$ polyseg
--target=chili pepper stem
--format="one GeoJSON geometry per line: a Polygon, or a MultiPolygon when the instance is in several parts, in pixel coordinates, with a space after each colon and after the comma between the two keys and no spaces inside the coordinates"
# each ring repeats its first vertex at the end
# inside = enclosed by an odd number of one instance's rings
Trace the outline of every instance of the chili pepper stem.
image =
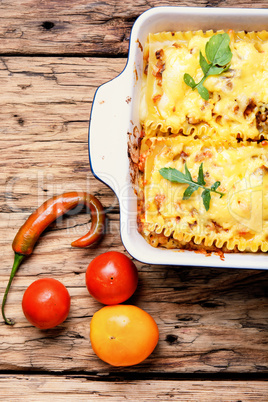
{"type": "Polygon", "coordinates": [[[12,320],[11,319],[7,319],[4,312],[4,308],[5,306],[8,293],[13,279],[21,263],[25,257],[25,255],[20,255],[22,254],[15,253],[14,261],[10,276],[9,281],[6,288],[3,298],[2,305],[2,316],[4,320],[7,325],[14,325],[15,322],[12,320]]]}

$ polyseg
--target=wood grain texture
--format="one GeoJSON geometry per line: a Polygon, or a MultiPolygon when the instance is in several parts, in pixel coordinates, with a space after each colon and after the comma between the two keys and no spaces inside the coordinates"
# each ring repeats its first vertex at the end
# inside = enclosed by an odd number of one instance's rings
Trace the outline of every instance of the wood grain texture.
{"type": "Polygon", "coordinates": [[[267,0],[236,0],[198,0],[194,1],[186,0],[178,2],[173,0],[127,0],[123,1],[113,0],[107,1],[83,0],[67,0],[63,1],[55,0],[44,1],[28,0],[22,0],[14,2],[7,0],[1,0],[0,5],[0,54],[6,55],[11,54],[56,54],[69,55],[73,54],[86,55],[127,55],[129,39],[132,26],[137,17],[143,12],[155,6],[173,6],[177,5],[184,6],[215,7],[242,7],[267,8],[267,0]]]}
{"type": "Polygon", "coordinates": [[[147,265],[136,262],[139,272],[138,290],[129,302],[147,310],[156,319],[160,332],[160,340],[153,354],[140,365],[122,369],[109,366],[98,359],[93,353],[89,339],[89,326],[92,315],[102,306],[90,297],[85,286],[85,273],[88,263],[96,256],[105,251],[118,250],[126,253],[120,239],[118,202],[113,192],[93,177],[88,162],[88,120],[93,97],[98,86],[119,74],[125,66],[131,28],[137,17],[152,6],[171,5],[209,7],[244,7],[267,8],[267,0],[185,0],[178,2],[171,0],[115,0],[105,1],[83,0],[20,0],[14,1],[0,0],[0,83],[1,87],[0,108],[0,237],[1,253],[0,276],[0,300],[3,295],[13,261],[12,241],[18,229],[33,210],[51,196],[72,190],[90,191],[100,198],[105,207],[108,217],[107,233],[100,243],[84,250],[74,249],[69,244],[88,231],[91,217],[82,212],[59,219],[45,232],[33,253],[20,268],[13,283],[6,307],[6,315],[16,320],[15,327],[8,327],[0,320],[0,399],[6,401],[125,401],[133,401],[246,402],[267,402],[268,386],[266,381],[268,361],[267,333],[268,329],[268,271],[180,267],[172,267],[147,265]],[[40,331],[29,324],[22,313],[21,302],[24,291],[35,279],[52,276],[65,284],[71,294],[71,308],[68,320],[58,327],[47,331],[40,331]]]}
{"type": "MultiPolygon", "coordinates": [[[[94,256],[111,249],[125,252],[120,239],[118,202],[112,191],[92,177],[88,162],[87,136],[89,112],[95,90],[102,83],[116,76],[125,66],[125,59],[40,57],[28,58],[2,57],[0,64],[0,84],[4,94],[0,99],[0,148],[1,152],[0,207],[0,243],[2,253],[0,271],[0,297],[4,291],[12,264],[13,256],[11,243],[18,229],[30,213],[47,198],[64,191],[81,190],[92,192],[100,198],[106,208],[109,219],[106,235],[101,243],[90,248],[82,250],[72,249],[69,244],[88,230],[90,225],[89,217],[82,214],[61,219],[48,229],[35,249],[33,254],[21,267],[14,281],[6,307],[6,314],[17,321],[13,328],[0,323],[0,370],[58,372],[75,371],[91,373],[119,373],[123,369],[110,367],[95,356],[89,343],[89,327],[91,316],[102,306],[89,296],[85,286],[84,275],[88,264],[94,256]],[[72,298],[70,315],[65,323],[53,330],[41,331],[31,326],[24,317],[21,308],[22,294],[35,279],[50,276],[59,279],[67,286],[72,298]]],[[[151,356],[140,365],[123,370],[128,373],[267,373],[268,358],[267,337],[267,298],[268,272],[253,270],[244,270],[180,267],[178,259],[178,267],[173,267],[146,265],[136,262],[139,270],[139,287],[130,302],[144,309],[154,317],[160,329],[159,344],[151,356]]],[[[61,380],[51,378],[51,386],[61,380]]]]}
{"type": "Polygon", "coordinates": [[[33,376],[23,375],[10,376],[0,375],[0,381],[1,397],[6,401],[23,401],[34,402],[38,400],[40,402],[47,401],[53,398],[54,401],[114,401],[119,402],[136,400],[146,402],[160,401],[161,402],[173,400],[187,402],[239,402],[266,402],[267,398],[268,386],[267,382],[261,381],[244,382],[242,381],[224,381],[220,382],[210,381],[150,381],[136,380],[121,382],[117,380],[112,382],[96,381],[92,377],[80,376],[60,376],[62,377],[35,375],[33,376]]]}
{"type": "MultiPolygon", "coordinates": [[[[259,284],[265,279],[261,273],[239,272],[205,269],[202,273],[196,269],[156,267],[137,264],[139,271],[139,288],[130,302],[144,309],[154,317],[159,327],[160,335],[159,344],[151,356],[144,362],[137,366],[123,369],[124,372],[155,373],[195,373],[199,372],[260,373],[267,372],[267,306],[263,306],[264,310],[260,309],[260,297],[264,301],[264,287],[259,284]]],[[[2,370],[18,370],[59,371],[75,370],[94,373],[121,372],[123,368],[113,368],[102,362],[94,355],[89,340],[89,326],[92,315],[102,306],[89,296],[85,287],[84,276],[87,264],[92,258],[92,251],[80,253],[70,252],[67,246],[62,246],[60,239],[58,243],[59,251],[39,251],[22,267],[13,285],[6,311],[8,315],[16,319],[15,327],[7,327],[2,323],[0,327],[1,342],[0,349],[0,363],[2,370]],[[66,322],[59,327],[46,331],[41,331],[31,326],[25,319],[21,310],[21,301],[23,293],[27,286],[37,278],[51,276],[58,279],[66,285],[72,298],[72,304],[70,314],[66,322]],[[53,254],[53,261],[48,257],[53,254]]],[[[6,282],[7,276],[1,275],[1,283],[6,282]]],[[[111,248],[102,247],[101,252],[111,248]]],[[[118,250],[123,251],[119,244],[118,250]]]]}

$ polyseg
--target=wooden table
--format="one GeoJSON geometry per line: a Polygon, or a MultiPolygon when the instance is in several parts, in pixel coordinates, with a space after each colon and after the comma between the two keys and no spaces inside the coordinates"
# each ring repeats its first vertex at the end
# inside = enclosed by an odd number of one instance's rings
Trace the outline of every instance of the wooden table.
{"type": "MultiPolygon", "coordinates": [[[[107,2],[88,0],[34,0],[14,1],[2,0],[0,4],[0,85],[1,207],[0,231],[1,248],[0,284],[2,297],[13,261],[12,240],[27,216],[44,201],[53,195],[72,190],[88,191],[100,198],[107,211],[109,222],[106,235],[101,243],[88,249],[75,249],[70,246],[71,241],[85,233],[90,226],[87,215],[82,214],[61,219],[47,230],[31,256],[21,267],[13,283],[6,307],[6,316],[15,318],[16,323],[12,328],[0,322],[0,400],[7,401],[85,400],[116,401],[130,400],[151,401],[268,401],[267,371],[268,359],[267,336],[267,293],[268,271],[144,265],[136,261],[139,272],[139,285],[131,303],[143,308],[155,318],[160,330],[159,344],[151,356],[140,365],[122,369],[112,367],[98,359],[93,352],[89,340],[89,326],[92,315],[102,306],[89,295],[85,285],[85,271],[92,258],[107,250],[118,250],[126,253],[120,239],[118,202],[113,192],[93,177],[89,167],[87,134],[90,109],[94,93],[98,86],[120,74],[126,63],[130,31],[135,19],[146,9],[159,5],[176,5],[175,1],[111,0],[107,2]],[[38,330],[27,322],[20,307],[24,291],[35,279],[53,277],[65,284],[71,295],[71,310],[67,321],[58,327],[45,331],[38,330]]],[[[232,0],[224,1],[184,0],[180,5],[232,7],[267,7],[267,0],[232,0]]]]}

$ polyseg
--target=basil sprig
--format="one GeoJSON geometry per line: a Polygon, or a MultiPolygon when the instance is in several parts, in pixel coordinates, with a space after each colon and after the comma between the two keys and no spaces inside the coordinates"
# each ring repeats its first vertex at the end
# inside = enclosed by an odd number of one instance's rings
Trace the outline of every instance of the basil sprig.
{"type": "Polygon", "coordinates": [[[201,79],[199,83],[195,83],[194,79],[187,73],[184,74],[184,82],[194,90],[197,89],[199,94],[203,99],[208,100],[209,98],[209,93],[207,89],[202,85],[208,76],[213,75],[219,75],[229,69],[232,56],[232,53],[229,45],[230,41],[230,36],[226,33],[221,34],[217,34],[212,36],[206,44],[205,50],[206,58],[205,58],[200,50],[199,55],[199,63],[201,67],[204,74],[203,78],[201,79]]]}
{"type": "Polygon", "coordinates": [[[217,188],[221,185],[220,181],[216,181],[210,188],[205,187],[206,183],[204,177],[203,166],[202,162],[199,168],[197,183],[193,180],[190,172],[185,162],[185,173],[183,173],[174,168],[162,168],[158,171],[164,178],[172,182],[187,184],[189,185],[184,192],[183,196],[183,200],[189,199],[194,192],[200,188],[204,189],[201,195],[203,200],[203,204],[207,212],[210,206],[211,194],[209,193],[213,192],[219,194],[221,199],[223,197],[224,193],[217,191],[217,188]]]}

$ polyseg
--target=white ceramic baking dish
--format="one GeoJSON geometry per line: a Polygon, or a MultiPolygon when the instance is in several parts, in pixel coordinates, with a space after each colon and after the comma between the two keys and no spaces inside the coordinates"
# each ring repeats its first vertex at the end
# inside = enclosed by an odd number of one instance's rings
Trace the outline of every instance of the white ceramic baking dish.
{"type": "Polygon", "coordinates": [[[188,7],[156,7],[145,12],[138,18],[133,27],[131,35],[128,62],[123,72],[116,78],[98,88],[95,95],[91,113],[89,133],[89,148],[91,169],[94,175],[113,189],[118,198],[120,207],[120,226],[122,241],[128,252],[136,259],[145,263],[171,265],[206,266],[244,268],[268,269],[268,254],[260,253],[256,254],[252,253],[225,254],[223,260],[216,254],[208,256],[192,251],[180,251],[155,248],[149,245],[137,231],[137,200],[131,184],[131,173],[128,154],[128,141],[131,140],[135,151],[135,131],[140,129],[138,111],[139,96],[142,66],[142,48],[149,32],[154,33],[161,31],[224,29],[244,30],[248,31],[268,29],[268,9],[192,8],[188,7]]]}

